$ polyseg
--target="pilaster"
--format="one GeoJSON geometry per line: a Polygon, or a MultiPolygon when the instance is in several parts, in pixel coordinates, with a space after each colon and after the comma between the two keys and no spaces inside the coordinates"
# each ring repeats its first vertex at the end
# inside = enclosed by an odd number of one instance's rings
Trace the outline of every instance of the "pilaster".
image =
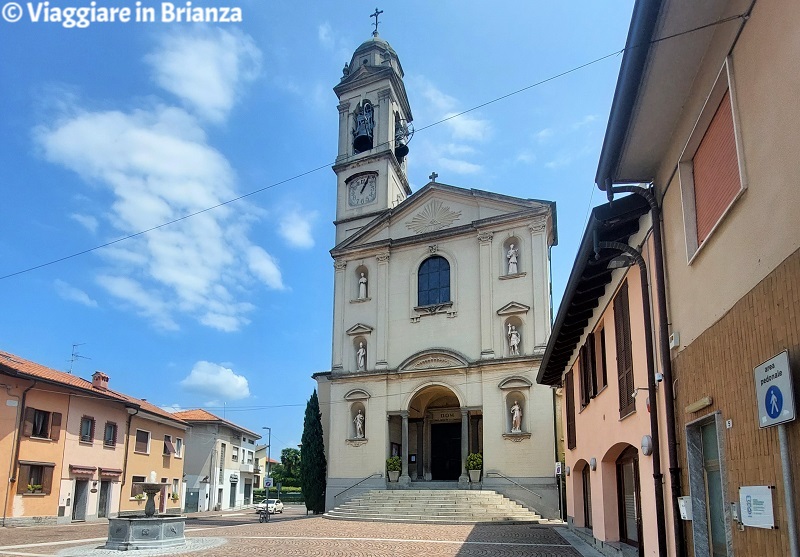
{"type": "Polygon", "coordinates": [[[468,418],[469,410],[466,408],[461,408],[461,467],[462,469],[459,478],[459,484],[461,485],[470,483],[469,482],[468,472],[466,470],[466,461],[468,454],[469,439],[468,438],[468,418]]]}
{"type": "Polygon", "coordinates": [[[334,277],[334,310],[333,321],[332,364],[332,370],[339,371],[343,370],[344,321],[345,284],[346,280],[345,272],[347,263],[337,259],[334,263],[335,272],[334,277]]]}
{"type": "Polygon", "coordinates": [[[350,125],[349,118],[349,114],[350,102],[344,101],[337,106],[339,113],[339,126],[338,149],[337,161],[347,158],[348,148],[348,141],[350,125]]]}
{"type": "Polygon", "coordinates": [[[493,359],[495,356],[493,344],[492,324],[493,320],[492,303],[492,242],[493,234],[488,232],[480,232],[477,237],[479,244],[479,267],[480,301],[481,305],[480,314],[481,359],[493,359]]]}
{"type": "Polygon", "coordinates": [[[549,274],[549,263],[547,241],[547,222],[544,218],[528,226],[531,236],[531,253],[534,308],[532,317],[533,331],[533,346],[535,351],[543,350],[547,343],[550,327],[549,274]]]}
{"type": "Polygon", "coordinates": [[[377,297],[377,315],[376,346],[376,369],[381,370],[388,369],[389,310],[389,260],[390,256],[389,251],[376,255],[378,266],[376,291],[377,297]]]}

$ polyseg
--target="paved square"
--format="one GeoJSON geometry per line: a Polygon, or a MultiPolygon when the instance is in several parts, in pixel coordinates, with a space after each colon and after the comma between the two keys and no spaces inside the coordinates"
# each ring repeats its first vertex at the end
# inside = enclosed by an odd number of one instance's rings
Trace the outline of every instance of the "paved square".
{"type": "MultiPolygon", "coordinates": [[[[454,557],[477,556],[559,556],[578,557],[582,555],[559,534],[559,528],[543,525],[494,525],[490,524],[468,525],[443,525],[353,522],[328,520],[318,516],[306,516],[303,507],[287,507],[285,513],[275,516],[267,523],[259,523],[256,513],[245,511],[187,520],[186,537],[198,550],[187,553],[183,547],[159,552],[137,551],[133,555],[201,555],[205,557],[230,557],[231,553],[268,554],[283,556],[357,557],[366,556],[399,556],[454,557]]],[[[105,541],[107,524],[92,523],[81,525],[15,528],[0,528],[0,555],[73,557],[116,554],[116,552],[96,551],[105,541]]]]}

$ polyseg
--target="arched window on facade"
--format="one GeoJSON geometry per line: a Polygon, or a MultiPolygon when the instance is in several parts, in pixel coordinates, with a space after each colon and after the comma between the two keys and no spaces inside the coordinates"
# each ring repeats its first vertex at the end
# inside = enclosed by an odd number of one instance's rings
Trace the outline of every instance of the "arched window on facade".
{"type": "Polygon", "coordinates": [[[451,302],[450,289],[450,266],[448,261],[444,257],[438,256],[432,256],[424,261],[419,267],[418,276],[418,306],[425,306],[451,302]]]}

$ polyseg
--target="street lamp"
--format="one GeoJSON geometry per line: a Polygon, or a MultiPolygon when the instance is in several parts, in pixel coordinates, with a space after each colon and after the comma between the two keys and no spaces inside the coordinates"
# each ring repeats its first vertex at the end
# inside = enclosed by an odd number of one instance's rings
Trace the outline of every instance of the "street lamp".
{"type": "MultiPolygon", "coordinates": [[[[268,441],[267,450],[268,448],[267,459],[266,467],[267,469],[266,478],[270,478],[270,461],[271,439],[271,428],[265,426],[261,428],[268,431],[268,441]]],[[[269,488],[267,488],[266,494],[268,500],[269,496],[269,488]]]]}

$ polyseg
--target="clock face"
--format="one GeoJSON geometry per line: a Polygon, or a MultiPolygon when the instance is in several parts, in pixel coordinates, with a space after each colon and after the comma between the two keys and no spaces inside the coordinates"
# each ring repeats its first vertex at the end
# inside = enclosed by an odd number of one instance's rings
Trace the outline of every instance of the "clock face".
{"type": "Polygon", "coordinates": [[[375,201],[377,192],[375,175],[365,175],[353,179],[348,185],[348,202],[351,207],[356,207],[368,204],[375,201]]]}

